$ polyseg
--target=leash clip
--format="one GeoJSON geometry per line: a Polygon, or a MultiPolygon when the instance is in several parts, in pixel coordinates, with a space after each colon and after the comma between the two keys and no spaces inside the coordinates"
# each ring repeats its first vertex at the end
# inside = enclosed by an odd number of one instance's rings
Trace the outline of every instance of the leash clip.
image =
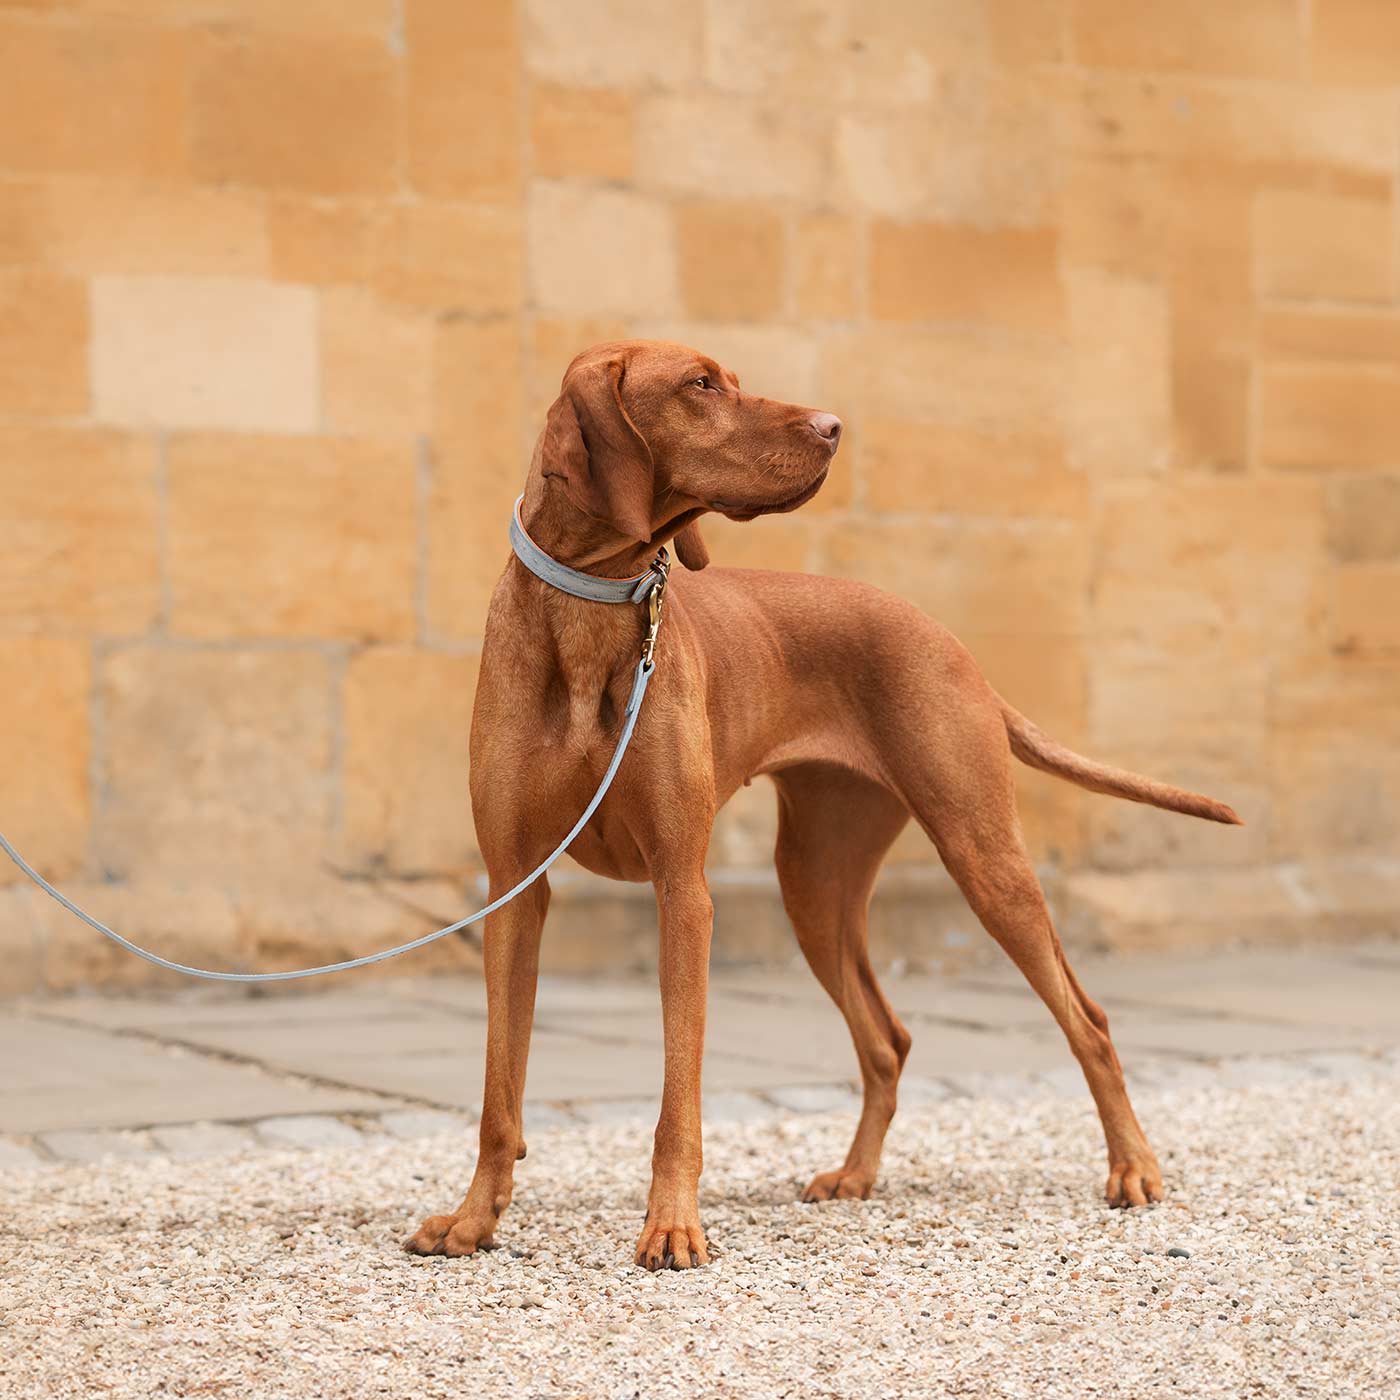
{"type": "Polygon", "coordinates": [[[668,583],[670,563],[667,551],[663,546],[650,567],[656,580],[646,594],[648,613],[647,630],[642,643],[641,654],[643,666],[649,671],[654,664],[655,649],[662,617],[665,591],[668,583]]]}

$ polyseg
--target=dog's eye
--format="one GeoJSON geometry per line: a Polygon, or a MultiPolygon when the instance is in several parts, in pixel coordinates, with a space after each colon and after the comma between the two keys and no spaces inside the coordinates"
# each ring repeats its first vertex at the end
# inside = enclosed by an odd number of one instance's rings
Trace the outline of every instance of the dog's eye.
{"type": "Polygon", "coordinates": [[[711,388],[711,384],[708,376],[703,375],[689,381],[688,387],[696,387],[702,390],[707,390],[711,388]]]}

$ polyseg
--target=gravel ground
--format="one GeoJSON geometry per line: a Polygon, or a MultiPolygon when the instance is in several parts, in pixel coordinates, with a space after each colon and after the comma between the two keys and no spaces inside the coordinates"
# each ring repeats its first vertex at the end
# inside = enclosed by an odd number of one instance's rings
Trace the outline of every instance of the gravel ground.
{"type": "Polygon", "coordinates": [[[411,1258],[398,1245],[420,1217],[456,1202],[469,1161],[460,1140],[374,1141],[353,1150],[265,1153],[208,1162],[126,1162],[1,1179],[0,1352],[5,1397],[203,1395],[247,1397],[484,1396],[940,1396],[1015,1397],[1400,1396],[1400,1116],[1395,1075],[1231,1089],[1219,1085],[1139,1097],[1172,1190],[1163,1206],[1126,1215],[1101,1208],[1099,1132],[1087,1099],[955,1100],[918,1106],[896,1120],[877,1199],[802,1207],[794,1198],[813,1170],[839,1162],[852,1124],[846,1115],[725,1124],[709,1132],[702,1210],[720,1258],[707,1270],[651,1276],[626,1264],[642,1219],[650,1135],[642,1126],[557,1129],[534,1138],[497,1251],[468,1261],[411,1258]]]}

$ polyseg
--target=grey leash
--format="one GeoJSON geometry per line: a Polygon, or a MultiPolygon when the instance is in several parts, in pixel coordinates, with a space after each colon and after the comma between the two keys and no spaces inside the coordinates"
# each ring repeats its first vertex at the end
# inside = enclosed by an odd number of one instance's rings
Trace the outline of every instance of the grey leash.
{"type": "Polygon", "coordinates": [[[557,588],[594,601],[648,603],[648,625],[616,748],[596,792],[569,832],[536,869],[491,903],[467,917],[428,934],[380,952],[345,961],[305,969],[263,974],[223,972],[186,966],[139,947],[79,907],[30,866],[1,832],[0,847],[25,875],[72,914],[131,953],[162,969],[208,980],[242,983],[289,981],[364,967],[418,949],[482,920],[512,900],[548,871],[578,836],[605,797],[628,749],[655,664],[654,654],[668,572],[666,550],[661,550],[655,563],[645,574],[629,580],[602,580],[574,571],[544,555],[519,525],[518,512],[512,523],[512,545],[523,564],[557,588]],[[540,558],[547,559],[551,567],[548,574],[541,571],[540,558]],[[597,588],[600,583],[616,585],[612,592],[597,588]],[[517,534],[525,543],[525,549],[517,542],[517,534]]]}

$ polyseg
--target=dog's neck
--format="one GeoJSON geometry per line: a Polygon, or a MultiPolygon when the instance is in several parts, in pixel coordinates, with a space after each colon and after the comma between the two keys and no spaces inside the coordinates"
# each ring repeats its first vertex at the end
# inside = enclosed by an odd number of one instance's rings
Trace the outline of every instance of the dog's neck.
{"type": "MultiPolygon", "coordinates": [[[[537,577],[514,555],[508,565],[513,588],[539,628],[541,661],[564,684],[570,727],[586,733],[602,719],[605,727],[613,722],[603,697],[626,684],[637,661],[647,610],[640,604],[601,604],[572,595],[537,577]]],[[[551,484],[537,477],[528,484],[520,509],[520,521],[533,542],[560,564],[598,577],[625,578],[643,573],[657,556],[655,545],[621,541],[616,531],[582,514],[551,484]]]]}
{"type": "Polygon", "coordinates": [[[625,540],[611,527],[582,513],[567,498],[557,485],[542,477],[533,475],[526,488],[520,510],[521,521],[530,538],[555,561],[573,569],[600,577],[623,578],[637,575],[647,569],[656,555],[657,546],[649,541],[625,540]]]}

